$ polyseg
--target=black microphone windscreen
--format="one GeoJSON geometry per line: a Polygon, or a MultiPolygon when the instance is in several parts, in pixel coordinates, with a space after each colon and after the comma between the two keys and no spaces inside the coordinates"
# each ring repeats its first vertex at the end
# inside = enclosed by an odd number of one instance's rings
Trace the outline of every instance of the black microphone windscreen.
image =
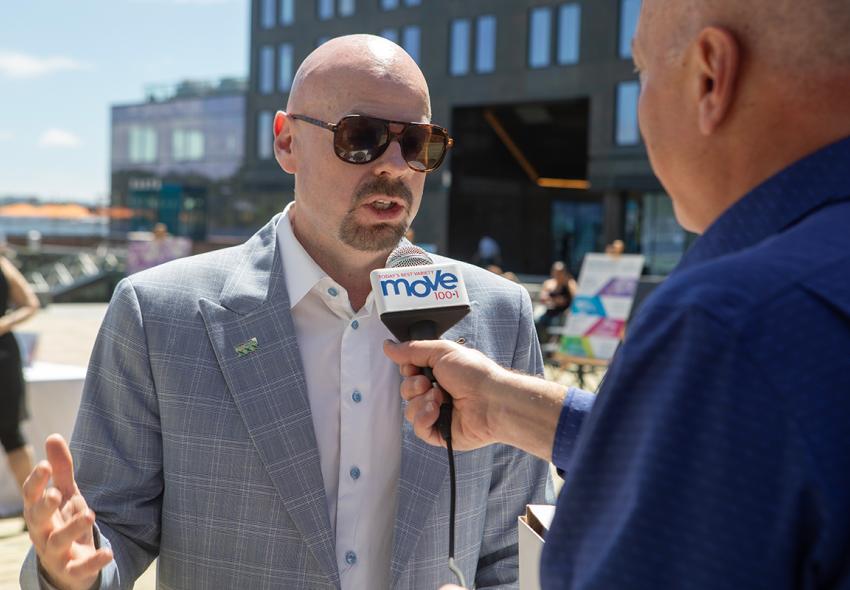
{"type": "Polygon", "coordinates": [[[433,260],[425,250],[417,246],[410,244],[402,244],[395,248],[390,254],[387,260],[386,268],[396,268],[427,265],[433,264],[433,260]]]}

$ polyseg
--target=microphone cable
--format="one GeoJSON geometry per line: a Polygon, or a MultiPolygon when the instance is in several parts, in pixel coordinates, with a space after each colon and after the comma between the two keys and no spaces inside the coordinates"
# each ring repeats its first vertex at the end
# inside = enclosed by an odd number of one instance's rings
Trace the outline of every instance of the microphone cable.
{"type": "MultiPolygon", "coordinates": [[[[447,450],[450,480],[449,549],[448,569],[456,576],[459,586],[466,588],[466,582],[462,572],[455,562],[454,558],[455,542],[456,507],[456,495],[457,489],[455,464],[451,429],[453,406],[450,396],[440,407],[438,420],[436,424],[442,437],[445,441],[447,450]]],[[[430,367],[423,367],[423,374],[437,387],[442,388],[436,380],[430,367]]]]}

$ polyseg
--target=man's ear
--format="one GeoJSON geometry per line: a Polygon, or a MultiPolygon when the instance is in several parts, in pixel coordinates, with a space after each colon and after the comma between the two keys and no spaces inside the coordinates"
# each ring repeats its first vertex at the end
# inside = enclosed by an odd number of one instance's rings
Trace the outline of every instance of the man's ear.
{"type": "Polygon", "coordinates": [[[297,166],[296,161],[297,159],[292,150],[293,144],[293,139],[291,131],[291,120],[285,112],[281,111],[277,111],[274,118],[274,152],[276,160],[284,171],[290,174],[296,173],[297,166]]]}
{"type": "Polygon", "coordinates": [[[709,135],[715,132],[725,121],[735,101],[738,78],[741,62],[741,47],[735,36],[727,30],[719,27],[707,27],[701,31],[695,43],[696,61],[699,75],[698,118],[699,130],[704,135],[709,135]]]}

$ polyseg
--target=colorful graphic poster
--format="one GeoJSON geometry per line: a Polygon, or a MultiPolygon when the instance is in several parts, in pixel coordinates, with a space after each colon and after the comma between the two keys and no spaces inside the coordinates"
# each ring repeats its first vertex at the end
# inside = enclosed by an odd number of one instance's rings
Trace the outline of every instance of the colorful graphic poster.
{"type": "Polygon", "coordinates": [[[585,256],[579,276],[577,294],[573,301],[560,347],[561,352],[567,355],[610,360],[623,338],[627,319],[631,310],[644,263],[644,257],[640,255],[621,255],[616,257],[600,253],[592,253],[585,256]]]}

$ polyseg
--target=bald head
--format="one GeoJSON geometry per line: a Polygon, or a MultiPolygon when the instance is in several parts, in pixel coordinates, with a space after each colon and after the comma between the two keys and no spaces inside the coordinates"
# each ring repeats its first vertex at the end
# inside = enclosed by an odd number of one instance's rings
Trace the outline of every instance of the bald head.
{"type": "Polygon", "coordinates": [[[644,0],[634,44],[634,59],[641,73],[642,84],[639,111],[641,129],[653,168],[674,201],[677,218],[688,230],[702,232],[730,205],[764,180],[812,151],[850,135],[850,35],[850,2],[842,0],[644,0]]]}
{"type": "Polygon", "coordinates": [[[645,0],[644,20],[649,22],[661,17],[677,24],[668,40],[671,58],[684,50],[700,31],[707,26],[720,26],[734,33],[745,49],[751,56],[773,67],[798,73],[819,74],[838,71],[847,72],[850,67],[850,7],[847,0],[659,0],[645,0]]]}
{"type": "Polygon", "coordinates": [[[357,102],[359,88],[376,82],[388,84],[397,88],[400,93],[417,97],[426,107],[427,116],[430,120],[430,101],[428,89],[424,76],[415,61],[398,45],[384,38],[372,35],[360,34],[334,38],[318,47],[302,62],[295,75],[287,104],[287,112],[298,112],[311,111],[317,116],[329,116],[333,112],[346,111],[346,106],[357,102]],[[317,107],[325,112],[316,112],[317,107]]]}

